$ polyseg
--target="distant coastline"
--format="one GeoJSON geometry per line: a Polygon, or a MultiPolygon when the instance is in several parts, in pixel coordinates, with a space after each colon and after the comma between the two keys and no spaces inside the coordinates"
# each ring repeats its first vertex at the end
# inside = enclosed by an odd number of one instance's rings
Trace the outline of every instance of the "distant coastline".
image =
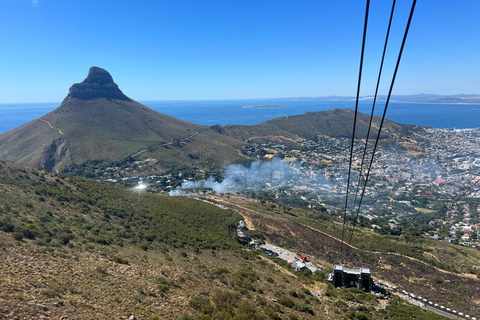
{"type": "Polygon", "coordinates": [[[276,108],[287,108],[287,106],[275,105],[252,105],[250,106],[245,106],[242,108],[251,109],[259,109],[276,108]]]}
{"type": "MultiPolygon", "coordinates": [[[[332,110],[338,108],[347,108],[354,109],[356,100],[337,99],[292,99],[259,99],[215,100],[179,100],[141,101],[141,103],[154,110],[187,121],[207,126],[218,125],[252,125],[279,117],[284,117],[303,114],[307,112],[312,112],[332,110]],[[256,107],[250,109],[245,106],[256,107]],[[277,107],[264,107],[273,105],[277,107]]],[[[395,101],[391,100],[387,116],[389,120],[407,124],[427,126],[438,128],[455,128],[459,129],[472,128],[480,128],[480,104],[457,103],[453,104],[426,102],[417,102],[395,101]]],[[[13,129],[42,116],[56,109],[61,102],[53,102],[51,103],[0,103],[0,134],[13,129]]],[[[371,100],[360,100],[358,112],[371,113],[371,100]]],[[[377,115],[381,115],[380,107],[384,108],[384,102],[377,101],[379,106],[377,115]]]]}

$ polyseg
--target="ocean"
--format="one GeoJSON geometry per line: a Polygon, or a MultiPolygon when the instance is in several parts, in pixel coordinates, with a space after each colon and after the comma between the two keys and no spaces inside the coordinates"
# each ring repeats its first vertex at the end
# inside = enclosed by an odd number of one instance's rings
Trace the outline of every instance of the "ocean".
{"type": "MultiPolygon", "coordinates": [[[[216,124],[225,125],[231,124],[250,125],[282,116],[297,115],[312,111],[323,111],[338,108],[346,108],[355,109],[355,100],[336,100],[302,99],[264,99],[177,101],[145,101],[141,103],[155,110],[177,118],[203,125],[212,125],[216,124]],[[280,106],[283,108],[244,108],[248,106],[280,106]]],[[[428,126],[438,128],[480,128],[480,105],[408,103],[391,101],[387,113],[387,119],[403,123],[428,126]]],[[[56,103],[1,104],[0,105],[0,133],[10,130],[37,118],[55,109],[60,103],[56,103]]],[[[372,101],[362,100],[359,104],[359,111],[369,114],[371,109],[372,101]]],[[[378,102],[375,115],[382,115],[384,103],[378,102]]]]}

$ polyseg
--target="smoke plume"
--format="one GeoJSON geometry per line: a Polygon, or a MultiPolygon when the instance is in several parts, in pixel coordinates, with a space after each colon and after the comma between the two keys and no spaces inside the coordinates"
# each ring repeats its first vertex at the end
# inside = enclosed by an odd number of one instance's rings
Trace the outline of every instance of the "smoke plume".
{"type": "Polygon", "coordinates": [[[217,181],[213,178],[197,181],[184,181],[181,186],[170,192],[170,195],[182,195],[188,190],[192,190],[204,188],[209,188],[218,193],[236,193],[252,189],[276,189],[287,184],[291,180],[299,176],[298,166],[296,163],[290,164],[277,158],[275,158],[268,162],[255,161],[248,167],[236,164],[225,167],[225,178],[221,182],[217,181]]]}

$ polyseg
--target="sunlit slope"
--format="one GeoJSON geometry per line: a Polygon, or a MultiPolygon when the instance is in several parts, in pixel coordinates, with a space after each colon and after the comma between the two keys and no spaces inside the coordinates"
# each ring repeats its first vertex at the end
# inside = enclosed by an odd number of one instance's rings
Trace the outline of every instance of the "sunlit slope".
{"type": "MultiPolygon", "coordinates": [[[[232,210],[225,210],[211,204],[184,197],[167,197],[100,184],[94,181],[64,177],[0,160],[0,251],[2,255],[0,262],[0,319],[59,319],[66,316],[73,319],[122,319],[134,314],[137,319],[303,319],[307,320],[352,318],[352,311],[345,306],[353,304],[356,319],[393,320],[412,318],[423,320],[441,318],[395,299],[384,301],[356,289],[335,289],[322,280],[326,272],[314,275],[303,272],[297,273],[270,260],[260,251],[245,250],[236,237],[236,224],[240,216],[232,210]]],[[[280,237],[290,228],[282,228],[280,237]]]]}
{"type": "MultiPolygon", "coordinates": [[[[468,248],[418,237],[416,243],[406,243],[401,237],[384,235],[360,227],[356,228],[350,245],[341,246],[342,224],[327,213],[308,209],[292,208],[288,214],[272,207],[272,203],[232,196],[228,198],[217,195],[209,197],[223,204],[236,209],[244,216],[252,228],[264,235],[269,242],[276,243],[300,252],[307,252],[314,261],[324,261],[324,264],[337,263],[342,259],[347,267],[356,268],[362,266],[370,268],[375,278],[444,306],[466,314],[478,316],[480,312],[480,273],[478,269],[480,262],[480,252],[475,248],[468,248]]],[[[405,316],[400,319],[414,319],[405,316]]]]}
{"type": "MultiPolygon", "coordinates": [[[[224,133],[233,137],[244,140],[254,137],[261,137],[271,135],[288,137],[289,138],[303,138],[314,139],[318,136],[341,137],[351,137],[352,133],[354,115],[354,111],[347,109],[336,109],[334,110],[319,112],[309,112],[305,114],[285,117],[280,117],[251,126],[244,126],[236,125],[223,127],[224,133]]],[[[389,120],[385,120],[382,132],[381,139],[392,141],[407,146],[415,144],[415,139],[419,138],[423,131],[421,127],[410,125],[397,123],[389,120]]],[[[356,128],[356,139],[366,139],[370,115],[358,113],[356,128]]],[[[378,132],[381,117],[374,117],[372,128],[371,136],[375,137],[378,132]]]]}
{"type": "Polygon", "coordinates": [[[155,144],[186,137],[203,128],[199,125],[191,124],[156,112],[133,101],[121,101],[109,100],[101,98],[85,101],[73,98],[67,98],[59,108],[41,118],[49,122],[52,127],[46,122],[37,119],[25,125],[10,131],[0,136],[0,154],[2,158],[49,170],[61,168],[73,164],[78,164],[88,160],[106,159],[117,160],[130,155],[141,149],[147,148],[155,144]]]}
{"type": "MultiPolygon", "coordinates": [[[[202,156],[214,163],[218,157],[211,157],[216,151],[213,146],[220,145],[225,149],[221,164],[233,161],[238,157],[235,147],[242,143],[231,137],[226,137],[203,126],[187,122],[155,111],[125,96],[118,88],[107,71],[93,66],[84,82],[71,86],[69,94],[57,109],[42,117],[13,130],[0,135],[0,158],[48,170],[59,171],[71,165],[91,160],[112,160],[117,161],[151,147],[171,143],[172,147],[181,147],[181,142],[187,142],[197,146],[189,148],[201,150],[202,156]],[[209,138],[201,140],[196,137],[201,132],[209,138]]],[[[155,156],[162,157],[162,149],[156,148],[155,156]]],[[[186,156],[184,150],[178,150],[178,156],[186,156]]]]}

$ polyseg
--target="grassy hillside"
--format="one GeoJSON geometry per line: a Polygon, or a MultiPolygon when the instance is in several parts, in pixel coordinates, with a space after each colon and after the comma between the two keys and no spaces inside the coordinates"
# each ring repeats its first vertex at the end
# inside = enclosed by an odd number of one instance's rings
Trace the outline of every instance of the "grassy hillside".
{"type": "Polygon", "coordinates": [[[161,160],[164,167],[172,167],[168,160],[172,159],[174,163],[185,162],[192,166],[190,154],[202,159],[204,163],[220,166],[226,162],[231,163],[241,156],[235,151],[241,146],[242,142],[210,130],[206,127],[183,121],[154,111],[134,101],[121,101],[98,99],[85,101],[68,97],[59,108],[44,116],[20,127],[0,135],[0,157],[34,167],[57,171],[92,160],[104,160],[119,161],[140,151],[155,147],[150,154],[161,160]],[[178,156],[169,157],[169,149],[175,149],[178,156]]]}
{"type": "MultiPolygon", "coordinates": [[[[309,112],[305,114],[285,117],[280,117],[251,126],[230,126],[222,127],[224,133],[235,138],[244,140],[255,137],[272,136],[281,136],[291,138],[303,138],[314,139],[318,136],[343,137],[351,137],[353,125],[354,111],[347,109],[337,109],[333,110],[320,112],[309,112]]],[[[423,129],[411,125],[401,124],[386,119],[382,132],[381,139],[395,142],[406,147],[413,147],[412,139],[418,138],[423,129]]],[[[370,116],[359,112],[357,120],[356,138],[362,139],[366,138],[370,116]]],[[[381,117],[374,117],[374,121],[372,125],[372,137],[375,137],[378,131],[381,117]]]]}
{"type": "MultiPolygon", "coordinates": [[[[480,274],[477,269],[480,264],[480,253],[479,249],[465,248],[434,241],[417,242],[416,244],[407,243],[399,237],[384,236],[358,227],[352,242],[355,247],[348,247],[347,266],[352,267],[368,266],[376,278],[456,310],[472,315],[478,315],[480,311],[480,293],[477,289],[480,283],[480,274]]],[[[342,226],[325,213],[293,208],[287,213],[273,209],[268,202],[263,204],[254,200],[238,197],[222,197],[217,196],[216,200],[224,204],[231,203],[230,207],[237,209],[249,221],[250,226],[262,234],[270,241],[298,251],[306,252],[317,260],[322,261],[326,264],[338,262],[345,259],[345,254],[340,257],[341,245],[340,241],[342,226]]],[[[343,252],[347,252],[347,247],[343,247],[343,252]]]]}
{"type": "Polygon", "coordinates": [[[118,319],[133,314],[139,319],[340,319],[348,318],[367,319],[402,319],[401,314],[414,314],[419,319],[442,319],[396,299],[389,303],[353,289],[337,290],[329,286],[319,276],[296,274],[274,263],[258,252],[247,251],[236,239],[233,228],[239,217],[235,212],[193,199],[165,197],[102,185],[94,182],[56,176],[0,160],[0,191],[2,195],[0,206],[0,286],[0,319],[58,319],[63,316],[73,319],[118,319]]]}
{"type": "Polygon", "coordinates": [[[218,167],[226,162],[231,163],[241,156],[236,152],[243,142],[216,132],[207,127],[184,121],[155,111],[125,96],[114,82],[112,77],[106,70],[93,66],[84,82],[71,85],[68,95],[57,109],[22,126],[0,135],[0,158],[51,171],[59,172],[69,167],[82,164],[89,161],[120,161],[132,155],[146,152],[153,153],[165,167],[173,167],[167,160],[169,153],[166,149],[175,148],[179,156],[173,158],[176,165],[180,157],[190,166],[199,165],[194,161],[189,163],[189,159],[201,159],[201,161],[218,167]],[[187,148],[181,148],[186,144],[187,148]]]}
{"type": "Polygon", "coordinates": [[[229,237],[226,222],[235,215],[231,212],[226,212],[216,207],[190,199],[163,197],[137,191],[108,186],[90,181],[84,181],[72,179],[61,179],[40,172],[13,166],[2,161],[0,171],[2,193],[4,196],[0,205],[0,226],[5,231],[11,232],[17,240],[31,239],[42,245],[49,246],[97,243],[104,245],[114,244],[121,246],[133,244],[145,249],[158,243],[163,243],[178,247],[192,246],[198,248],[222,248],[234,246],[235,242],[229,237]]]}

